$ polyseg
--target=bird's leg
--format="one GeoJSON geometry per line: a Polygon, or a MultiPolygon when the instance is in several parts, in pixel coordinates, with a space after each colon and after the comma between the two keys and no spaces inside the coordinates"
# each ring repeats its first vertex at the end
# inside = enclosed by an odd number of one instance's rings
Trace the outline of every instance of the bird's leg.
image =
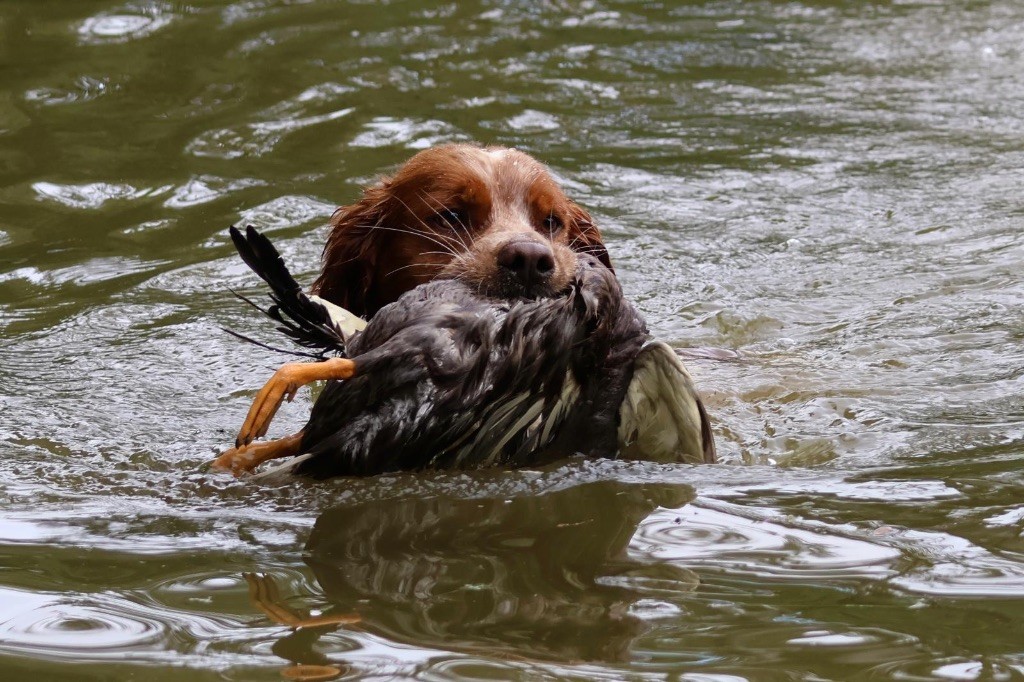
{"type": "Polygon", "coordinates": [[[356,365],[351,359],[332,358],[324,361],[315,363],[295,362],[283,364],[257,394],[236,439],[236,448],[240,448],[265,435],[270,423],[284,400],[291,401],[300,387],[318,380],[341,380],[348,379],[355,375],[356,365]]]}
{"type": "Polygon", "coordinates": [[[273,459],[294,456],[300,454],[303,430],[291,435],[277,440],[252,443],[227,450],[218,456],[211,465],[212,468],[228,471],[239,477],[242,473],[250,472],[264,462],[273,459]]]}
{"type": "Polygon", "coordinates": [[[302,628],[332,626],[357,623],[362,619],[356,614],[340,614],[302,617],[299,613],[284,605],[284,601],[281,597],[275,581],[268,575],[260,575],[244,572],[243,576],[248,584],[250,600],[274,622],[297,630],[302,628]]]}

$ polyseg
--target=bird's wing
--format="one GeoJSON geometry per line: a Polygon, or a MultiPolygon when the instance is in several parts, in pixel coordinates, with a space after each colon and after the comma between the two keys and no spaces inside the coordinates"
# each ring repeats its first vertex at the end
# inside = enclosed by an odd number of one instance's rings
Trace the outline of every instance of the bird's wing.
{"type": "Polygon", "coordinates": [[[482,412],[473,412],[473,422],[462,419],[452,419],[452,432],[463,434],[447,448],[453,464],[459,466],[492,466],[496,464],[521,465],[529,463],[533,455],[551,444],[570,412],[579,403],[580,387],[571,376],[566,375],[560,391],[551,402],[539,393],[524,392],[508,394],[487,404],[482,412]]]}
{"type": "Polygon", "coordinates": [[[696,463],[713,463],[715,459],[715,447],[708,417],[689,372],[673,349],[664,342],[652,340],[646,343],[636,359],[634,373],[621,406],[618,436],[621,457],[633,459],[696,463]]]}

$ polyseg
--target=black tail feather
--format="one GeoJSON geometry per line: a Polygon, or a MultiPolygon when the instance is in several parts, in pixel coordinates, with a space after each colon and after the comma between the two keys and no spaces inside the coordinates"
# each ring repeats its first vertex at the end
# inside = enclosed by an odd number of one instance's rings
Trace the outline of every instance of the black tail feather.
{"type": "MultiPolygon", "coordinates": [[[[239,339],[275,352],[302,357],[308,357],[323,360],[329,349],[322,349],[314,353],[283,349],[267,344],[235,331],[222,327],[222,330],[239,339]]],[[[273,319],[292,326],[290,322],[281,318],[278,305],[274,305],[269,308],[264,308],[247,297],[229,288],[233,295],[255,309],[273,319]]],[[[289,330],[282,327],[276,328],[291,337],[289,330]]],[[[308,346],[304,347],[319,347],[317,346],[308,346]]]]}
{"type": "MultiPolygon", "coordinates": [[[[229,230],[231,238],[241,258],[252,270],[271,287],[270,297],[276,304],[265,309],[244,296],[233,292],[237,296],[281,324],[276,328],[304,348],[319,349],[317,353],[295,353],[320,358],[329,352],[345,354],[345,340],[343,334],[334,324],[326,307],[307,297],[286,267],[282,258],[270,240],[250,225],[246,227],[245,234],[232,225],[229,230]]],[[[239,338],[276,350],[235,332],[229,332],[239,338]]]]}

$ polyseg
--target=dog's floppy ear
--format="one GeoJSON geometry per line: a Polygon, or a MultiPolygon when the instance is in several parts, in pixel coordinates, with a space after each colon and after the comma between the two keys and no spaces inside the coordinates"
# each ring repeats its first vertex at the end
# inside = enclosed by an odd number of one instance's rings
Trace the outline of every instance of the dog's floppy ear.
{"type": "Polygon", "coordinates": [[[356,314],[364,317],[375,312],[375,303],[370,299],[377,280],[377,266],[383,241],[376,227],[382,225],[385,217],[389,180],[385,178],[381,183],[365,190],[362,198],[355,204],[338,208],[333,215],[330,222],[332,228],[323,252],[321,273],[313,285],[312,290],[315,294],[356,314]]]}
{"type": "Polygon", "coordinates": [[[575,203],[570,201],[568,211],[568,219],[567,223],[569,242],[573,250],[595,256],[607,267],[614,271],[607,249],[604,245],[598,229],[594,224],[588,212],[575,203]]]}

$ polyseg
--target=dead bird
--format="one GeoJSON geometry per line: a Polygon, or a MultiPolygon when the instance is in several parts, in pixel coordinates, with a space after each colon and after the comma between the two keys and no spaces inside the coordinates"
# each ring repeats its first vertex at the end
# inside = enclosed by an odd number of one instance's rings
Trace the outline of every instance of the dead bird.
{"type": "Polygon", "coordinates": [[[691,378],[673,348],[651,338],[640,314],[624,297],[614,273],[594,256],[573,253],[573,274],[561,290],[539,298],[500,294],[479,271],[471,269],[419,285],[379,311],[364,326],[358,318],[329,302],[303,293],[269,240],[250,226],[244,234],[231,227],[231,236],[243,260],[270,285],[275,306],[263,311],[282,324],[279,328],[320,359],[333,352],[335,356],[316,363],[286,363],[258,394],[235,447],[215,459],[215,467],[243,474],[270,459],[297,456],[291,473],[318,478],[432,468],[465,468],[538,465],[578,453],[591,457],[626,457],[661,461],[714,462],[715,448],[708,417],[691,378]],[[253,441],[264,433],[283,399],[317,378],[329,379],[302,431],[275,441],[253,441]]]}

